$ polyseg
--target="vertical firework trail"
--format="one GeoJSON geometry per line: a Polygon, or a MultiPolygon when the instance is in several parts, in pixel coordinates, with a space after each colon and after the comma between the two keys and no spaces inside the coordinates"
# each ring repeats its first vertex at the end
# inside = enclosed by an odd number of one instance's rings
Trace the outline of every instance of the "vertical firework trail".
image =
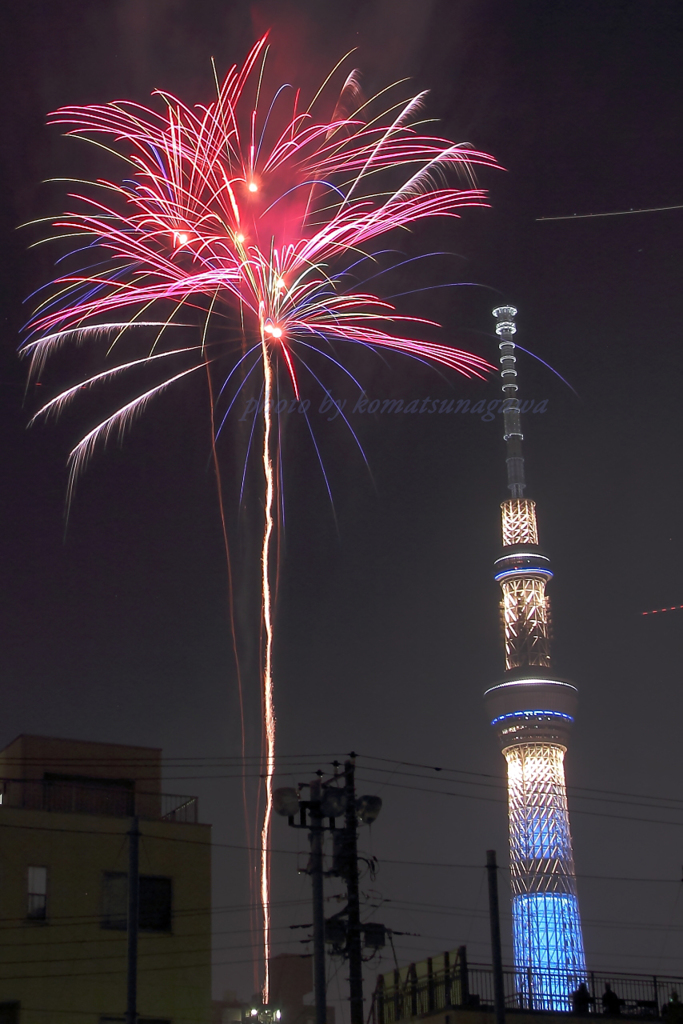
{"type": "Polygon", "coordinates": [[[265,515],[262,554],[262,614],[264,626],[264,657],[262,691],[262,702],[266,753],[265,794],[265,806],[261,834],[260,890],[263,926],[264,971],[263,990],[264,1004],[269,1002],[270,976],[269,962],[270,948],[270,846],[269,841],[272,811],[272,784],[275,767],[275,756],[276,724],[275,720],[272,667],[272,643],[273,639],[270,570],[270,554],[273,523],[274,484],[271,445],[273,375],[271,359],[262,324],[261,337],[264,383],[263,469],[265,480],[265,515]]]}
{"type": "MultiPolygon", "coordinates": [[[[260,366],[265,493],[263,541],[261,551],[262,621],[260,702],[263,716],[265,795],[258,868],[263,932],[263,999],[269,999],[270,913],[270,836],[275,748],[272,566],[276,509],[280,507],[281,431],[273,429],[274,396],[290,386],[296,403],[301,400],[300,377],[317,393],[330,398],[320,367],[343,373],[360,388],[337,348],[392,351],[479,378],[493,368],[483,359],[447,345],[403,335],[434,322],[398,314],[391,303],[365,291],[353,291],[356,282],[377,253],[370,243],[388,233],[434,216],[456,218],[461,207],[486,205],[486,194],[474,185],[473,166],[497,166],[487,153],[418,131],[425,92],[378,110],[378,96],[363,101],[356,71],[348,74],[334,102],[325,99],[341,61],[304,110],[299,90],[285,84],[275,91],[264,116],[259,108],[267,49],[265,36],[255,44],[242,67],[230,67],[212,103],[191,108],[168,92],[158,92],[160,110],[127,101],[60,108],[49,121],[121,158],[127,165],[124,180],[75,181],[75,210],[50,220],[57,233],[50,240],[66,238],[73,249],[60,257],[72,268],[53,281],[53,290],[35,308],[22,351],[31,357],[30,379],[37,379],[47,360],[68,344],[76,348],[106,343],[104,368],[62,391],[42,406],[32,419],[59,414],[81,392],[132,373],[158,371],[162,379],[105,417],[78,442],[69,455],[69,502],[78,476],[97,448],[122,435],[148,404],[174,384],[202,370],[207,373],[217,482],[220,489],[216,444],[239,395],[246,395],[260,366]],[[186,329],[192,312],[205,318],[200,345],[171,346],[166,340],[173,330],[186,329]],[[449,173],[459,174],[466,187],[449,186],[449,173]],[[313,113],[328,104],[327,117],[313,113]]],[[[238,651],[231,594],[230,617],[242,701],[238,651]]],[[[222,494],[220,502],[229,578],[231,572],[222,494]]],[[[308,420],[314,452],[320,451],[308,420]]]]}

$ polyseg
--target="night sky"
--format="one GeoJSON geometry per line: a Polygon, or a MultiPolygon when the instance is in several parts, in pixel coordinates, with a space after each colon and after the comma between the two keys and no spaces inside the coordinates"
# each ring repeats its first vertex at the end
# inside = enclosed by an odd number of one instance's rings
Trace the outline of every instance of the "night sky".
{"type": "MultiPolygon", "coordinates": [[[[193,103],[212,99],[211,56],[221,72],[243,57],[259,32],[272,27],[273,75],[311,90],[353,45],[367,94],[405,75],[431,92],[427,109],[446,136],[493,153],[505,170],[481,175],[493,208],[414,230],[408,252],[441,251],[432,280],[473,283],[397,299],[403,311],[441,321],[440,339],[496,359],[491,307],[509,301],[519,308],[517,340],[556,370],[520,353],[521,397],[547,403],[545,413],[525,417],[528,494],[537,501],[542,548],[551,556],[555,671],[580,686],[580,711],[566,763],[580,900],[589,968],[683,975],[681,611],[643,617],[644,610],[683,604],[680,275],[683,210],[544,222],[537,218],[681,204],[681,5],[663,0],[373,0],[249,2],[245,0],[28,0],[3,6],[3,211],[0,477],[3,497],[0,530],[0,746],[27,732],[162,747],[167,761],[165,791],[200,794],[201,818],[215,825],[215,851],[215,991],[253,992],[246,914],[238,909],[249,901],[239,767],[238,704],[228,628],[226,571],[210,451],[207,397],[199,381],[169,392],[140,419],[123,442],[99,453],[81,481],[65,532],[66,459],[70,448],[111,406],[115,390],[77,404],[57,423],[26,428],[43,395],[25,387],[25,367],[16,356],[29,293],[54,276],[54,251],[27,248],[40,234],[16,225],[63,209],[65,184],[40,184],[47,177],[110,174],[107,158],[43,125],[56,106],[130,98],[146,104],[153,87],[167,88],[193,103]]],[[[364,876],[365,915],[411,935],[394,939],[401,964],[466,942],[472,961],[489,961],[483,862],[489,847],[507,864],[503,763],[480,696],[502,673],[497,587],[492,578],[505,485],[501,417],[483,423],[479,415],[368,416],[353,418],[371,470],[340,422],[315,421],[335,504],[332,510],[311,442],[292,425],[285,443],[286,510],[276,616],[276,695],[283,785],[297,784],[354,748],[361,789],[383,796],[383,812],[361,847],[379,859],[377,877],[364,876]]],[[[262,510],[254,487],[238,509],[245,431],[237,425],[219,446],[237,582],[236,598],[250,709],[249,786],[255,784],[254,584],[262,510]]],[[[396,356],[381,360],[349,355],[369,397],[496,399],[499,382],[469,382],[396,356]]],[[[304,854],[274,853],[275,952],[300,950],[310,916],[304,854]]],[[[73,355],[53,364],[41,388],[52,395],[86,365],[73,355]]],[[[276,819],[272,842],[278,851],[305,850],[305,838],[276,819]]],[[[433,270],[418,269],[393,292],[431,283],[433,270]]],[[[343,993],[347,967],[332,964],[331,996],[343,993]]],[[[505,958],[512,959],[506,881],[503,873],[505,958]]],[[[367,980],[394,966],[390,953],[368,965],[367,980]]]]}

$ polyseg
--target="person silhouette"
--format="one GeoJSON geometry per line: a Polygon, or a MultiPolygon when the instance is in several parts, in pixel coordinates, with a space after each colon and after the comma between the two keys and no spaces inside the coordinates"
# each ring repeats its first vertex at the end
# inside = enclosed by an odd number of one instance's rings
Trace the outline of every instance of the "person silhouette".
{"type": "Polygon", "coordinates": [[[585,982],[581,982],[575,991],[571,993],[572,1012],[579,1015],[588,1013],[590,1008],[590,1004],[594,1002],[593,998],[590,994],[585,982]]]}
{"type": "Polygon", "coordinates": [[[605,990],[602,997],[603,1014],[613,1016],[620,1015],[621,1011],[622,1000],[618,996],[612,989],[610,983],[606,983],[605,990]]]}
{"type": "Polygon", "coordinates": [[[662,1008],[662,1015],[666,1020],[668,1024],[683,1024],[683,1003],[680,1001],[677,990],[672,989],[668,1001],[662,1008]]]}

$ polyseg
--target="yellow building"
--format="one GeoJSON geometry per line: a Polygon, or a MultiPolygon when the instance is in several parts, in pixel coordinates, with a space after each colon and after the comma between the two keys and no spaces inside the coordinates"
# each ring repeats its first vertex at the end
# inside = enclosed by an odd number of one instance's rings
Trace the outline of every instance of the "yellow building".
{"type": "Polygon", "coordinates": [[[161,752],[156,749],[20,735],[0,755],[0,1024],[106,1024],[125,1020],[126,988],[128,834],[135,814],[139,821],[140,914],[137,1006],[140,1021],[163,1024],[209,1024],[211,1007],[210,826],[197,823],[197,800],[192,797],[169,796],[161,793],[161,752]]]}

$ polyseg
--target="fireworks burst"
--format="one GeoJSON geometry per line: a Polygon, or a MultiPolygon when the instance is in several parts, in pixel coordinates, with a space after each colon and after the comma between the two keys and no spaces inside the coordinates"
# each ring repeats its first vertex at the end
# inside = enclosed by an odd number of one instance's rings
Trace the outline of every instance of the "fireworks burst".
{"type": "Polygon", "coordinates": [[[263,380],[262,458],[265,486],[265,512],[262,550],[262,612],[264,635],[261,688],[265,741],[265,809],[261,832],[260,884],[263,913],[264,1000],[268,1001],[270,934],[269,841],[275,749],[272,655],[272,535],[278,499],[279,438],[271,423],[273,387],[282,369],[298,401],[304,379],[326,390],[307,362],[312,350],[344,370],[337,353],[338,342],[390,350],[447,367],[467,376],[481,376],[491,368],[484,360],[455,348],[407,336],[431,322],[403,316],[375,294],[349,291],[350,270],[367,258],[374,238],[434,216],[456,217],[460,207],[485,205],[485,194],[473,183],[473,165],[496,166],[491,156],[416,130],[425,92],[375,115],[361,96],[355,71],[346,78],[330,118],[318,117],[331,76],[305,110],[299,92],[286,84],[278,90],[267,108],[259,102],[267,47],[265,37],[254,46],[243,66],[231,68],[210,105],[191,108],[167,92],[158,92],[159,111],[126,100],[100,105],[62,107],[49,121],[114,153],[128,164],[127,180],[117,182],[101,179],[71,194],[77,209],[52,222],[60,235],[78,240],[74,251],[87,266],[62,274],[33,314],[23,351],[31,357],[31,375],[39,375],[47,359],[68,344],[82,346],[106,339],[108,358],[117,355],[120,336],[133,330],[142,341],[139,357],[111,364],[47,401],[34,418],[60,413],[79,392],[146,366],[172,366],[174,371],[103,419],[78,442],[69,456],[69,500],[77,477],[97,447],[122,434],[149,403],[176,382],[204,368],[210,374],[227,353],[233,364],[221,381],[221,392],[239,366],[242,384],[260,364],[263,380]],[[166,347],[166,340],[191,309],[200,311],[204,325],[197,345],[166,347]],[[239,324],[239,342],[225,324],[230,316],[239,324]],[[452,172],[460,174],[462,189],[447,184],[452,172]],[[392,182],[402,184],[385,189],[382,173],[392,182]]]}

